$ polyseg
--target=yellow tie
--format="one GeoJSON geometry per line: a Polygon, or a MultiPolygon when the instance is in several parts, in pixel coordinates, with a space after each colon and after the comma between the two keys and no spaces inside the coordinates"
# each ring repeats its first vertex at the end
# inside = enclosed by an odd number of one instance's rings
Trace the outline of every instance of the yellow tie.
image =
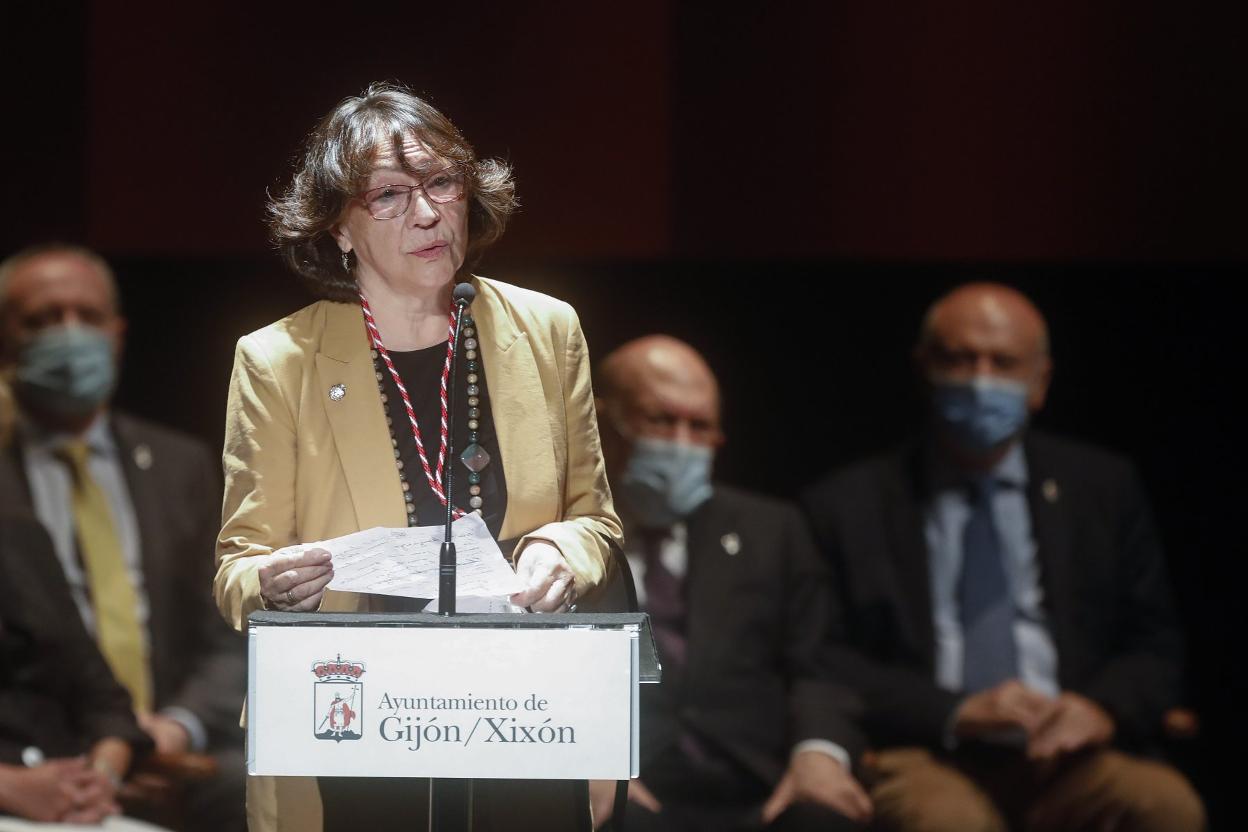
{"type": "Polygon", "coordinates": [[[63,456],[70,466],[74,482],[73,507],[79,549],[86,569],[88,586],[95,614],[97,641],[117,680],[130,692],[135,710],[143,712],[150,708],[150,683],[145,643],[138,620],[136,591],[129,579],[121,544],[105,492],[91,475],[88,466],[89,449],[83,441],[72,441],[63,447],[63,456]]]}

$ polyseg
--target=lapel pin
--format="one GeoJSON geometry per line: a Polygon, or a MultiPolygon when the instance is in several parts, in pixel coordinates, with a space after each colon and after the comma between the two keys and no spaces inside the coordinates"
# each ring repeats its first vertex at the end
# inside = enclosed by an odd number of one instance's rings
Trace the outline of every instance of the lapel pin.
{"type": "Polygon", "coordinates": [[[153,461],[153,455],[150,447],[146,444],[138,444],[133,451],[133,458],[136,465],[140,470],[148,470],[152,467],[153,461]]]}
{"type": "Polygon", "coordinates": [[[1050,503],[1056,503],[1060,495],[1059,488],[1055,480],[1050,478],[1044,481],[1041,488],[1044,499],[1050,503]]]}
{"type": "Polygon", "coordinates": [[[345,384],[338,383],[333,385],[329,388],[328,395],[330,400],[335,402],[340,401],[346,396],[346,388],[345,384]]]}
{"type": "Polygon", "coordinates": [[[729,532],[721,537],[720,542],[725,552],[730,556],[734,556],[738,554],[740,550],[740,539],[738,534],[734,532],[729,532]]]}

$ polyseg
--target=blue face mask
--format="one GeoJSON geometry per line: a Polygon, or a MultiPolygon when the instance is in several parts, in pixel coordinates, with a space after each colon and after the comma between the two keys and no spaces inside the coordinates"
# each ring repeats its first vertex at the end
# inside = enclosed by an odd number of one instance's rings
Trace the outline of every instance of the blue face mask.
{"type": "Polygon", "coordinates": [[[689,515],[712,496],[710,477],[714,453],[711,447],[651,438],[638,438],[635,443],[618,488],[630,512],[642,526],[649,528],[667,528],[689,515]]]}
{"type": "Polygon", "coordinates": [[[932,381],[931,399],[936,417],[960,445],[972,451],[987,451],[1014,437],[1023,429],[1029,416],[1027,387],[1023,383],[989,377],[978,376],[968,381],[932,381]]]}
{"type": "Polygon", "coordinates": [[[23,346],[18,354],[15,378],[15,390],[21,399],[33,407],[64,416],[77,416],[90,414],[104,402],[114,389],[116,373],[112,341],[106,333],[92,327],[62,326],[43,330],[23,346]]]}

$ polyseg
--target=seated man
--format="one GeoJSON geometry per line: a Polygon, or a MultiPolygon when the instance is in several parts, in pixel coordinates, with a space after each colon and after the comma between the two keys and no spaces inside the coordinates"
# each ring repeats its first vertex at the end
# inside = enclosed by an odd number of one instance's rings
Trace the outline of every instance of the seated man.
{"type": "Polygon", "coordinates": [[[1129,463],[1104,451],[1027,429],[1028,418],[1044,404],[1051,373],[1046,323],[1027,297],[1002,285],[973,283],[935,302],[924,321],[915,354],[930,412],[920,442],[831,475],[803,497],[818,540],[837,574],[850,648],[840,653],[839,671],[860,693],[875,761],[866,774],[880,827],[903,830],[1201,830],[1204,807],[1190,785],[1172,768],[1126,750],[1147,750],[1180,682],[1181,642],[1168,592],[1163,555],[1139,479],[1129,463]]]}
{"type": "Polygon", "coordinates": [[[856,730],[841,712],[837,688],[813,677],[819,641],[827,630],[828,580],[795,507],[710,482],[712,458],[721,441],[718,387],[710,369],[692,347],[668,337],[651,336],[624,345],[604,360],[596,381],[603,450],[643,607],[650,615],[663,666],[662,685],[642,687],[641,777],[629,784],[628,830],[849,829],[870,817],[870,802],[850,772],[850,754],[857,750],[856,730]]]}
{"type": "Polygon", "coordinates": [[[45,532],[34,519],[22,515],[0,514],[0,673],[0,831],[30,828],[25,821],[96,824],[108,817],[107,830],[156,829],[148,825],[118,817],[117,786],[137,753],[145,753],[152,743],[135,721],[128,694],[115,680],[78,617],[45,532]]]}
{"type": "Polygon", "coordinates": [[[191,828],[208,832],[241,831],[244,825],[244,765],[239,714],[245,686],[245,641],[222,621],[210,594],[220,507],[219,467],[203,442],[111,409],[125,329],[112,272],[98,254],[68,245],[30,248],[0,263],[0,372],[10,376],[18,413],[11,446],[0,453],[0,491],[6,503],[30,512],[44,524],[82,623],[96,640],[115,677],[130,693],[139,721],[162,753],[205,752],[216,757],[218,777],[189,788],[185,813],[191,828]]]}

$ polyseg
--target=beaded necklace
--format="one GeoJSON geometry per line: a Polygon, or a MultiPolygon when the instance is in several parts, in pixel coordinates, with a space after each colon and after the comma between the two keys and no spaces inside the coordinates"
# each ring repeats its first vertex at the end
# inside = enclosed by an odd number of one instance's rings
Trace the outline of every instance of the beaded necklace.
{"type": "MultiPolygon", "coordinates": [[[[449,441],[448,412],[448,383],[456,336],[455,327],[456,317],[453,309],[449,316],[447,351],[440,382],[440,440],[436,468],[430,465],[409,394],[385,346],[367,300],[361,291],[359,296],[367,330],[373,347],[371,353],[383,405],[389,400],[383,386],[384,376],[380,364],[384,363],[399,392],[408,418],[419,457],[429,486],[444,507],[448,505],[442,481],[449,441]]],[[[459,457],[469,472],[469,506],[473,511],[484,507],[480,493],[480,473],[490,462],[490,455],[477,444],[480,410],[478,363],[476,332],[471,314],[463,317],[465,358],[468,364],[467,376],[469,444],[459,457]]],[[[410,484],[407,479],[392,420],[388,412],[386,417],[404,497],[409,527],[417,525],[416,510],[410,484]]],[[[453,518],[458,519],[466,513],[460,508],[452,507],[453,518]]]]}

